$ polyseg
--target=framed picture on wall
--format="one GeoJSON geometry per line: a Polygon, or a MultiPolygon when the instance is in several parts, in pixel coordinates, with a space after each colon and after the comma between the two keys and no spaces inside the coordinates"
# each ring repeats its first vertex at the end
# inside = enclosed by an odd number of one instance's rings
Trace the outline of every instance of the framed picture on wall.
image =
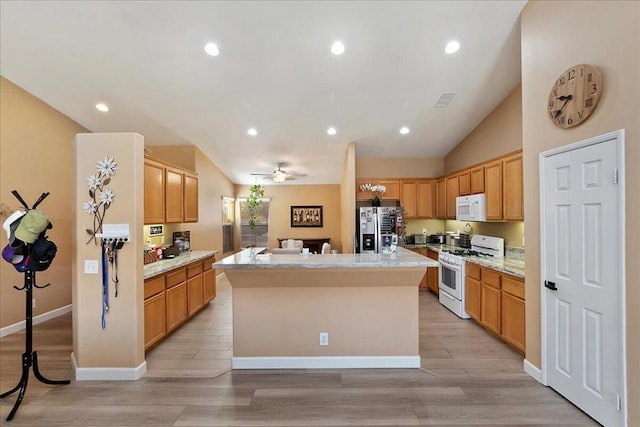
{"type": "Polygon", "coordinates": [[[323,206],[291,206],[291,227],[323,227],[323,206]]]}

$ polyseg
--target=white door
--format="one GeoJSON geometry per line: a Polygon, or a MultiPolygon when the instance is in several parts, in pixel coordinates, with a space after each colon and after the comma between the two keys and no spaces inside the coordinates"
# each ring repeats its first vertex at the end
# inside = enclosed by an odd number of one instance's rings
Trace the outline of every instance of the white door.
{"type": "Polygon", "coordinates": [[[604,141],[543,158],[543,240],[543,272],[546,324],[546,369],[548,384],[604,426],[620,426],[625,422],[620,407],[623,394],[622,342],[622,320],[620,232],[621,228],[618,175],[619,164],[617,138],[610,138],[604,141]]]}

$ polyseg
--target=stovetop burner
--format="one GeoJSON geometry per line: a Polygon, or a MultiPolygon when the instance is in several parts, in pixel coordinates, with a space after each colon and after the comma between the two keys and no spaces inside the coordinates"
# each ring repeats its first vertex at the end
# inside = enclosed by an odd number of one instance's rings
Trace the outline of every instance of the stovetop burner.
{"type": "Polygon", "coordinates": [[[495,255],[479,252],[475,250],[463,249],[456,249],[454,250],[444,250],[444,252],[449,253],[453,255],[460,256],[473,256],[488,257],[492,257],[495,255]]]}

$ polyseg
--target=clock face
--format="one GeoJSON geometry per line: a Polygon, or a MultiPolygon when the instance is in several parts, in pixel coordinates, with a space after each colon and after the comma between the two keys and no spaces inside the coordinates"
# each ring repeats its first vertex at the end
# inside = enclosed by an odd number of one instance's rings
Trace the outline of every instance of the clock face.
{"type": "Polygon", "coordinates": [[[602,92],[602,79],[597,69],[591,65],[585,64],[580,64],[569,68],[556,80],[549,95],[547,107],[549,117],[556,126],[567,129],[571,127],[576,126],[586,120],[591,114],[595,108],[602,92]]]}

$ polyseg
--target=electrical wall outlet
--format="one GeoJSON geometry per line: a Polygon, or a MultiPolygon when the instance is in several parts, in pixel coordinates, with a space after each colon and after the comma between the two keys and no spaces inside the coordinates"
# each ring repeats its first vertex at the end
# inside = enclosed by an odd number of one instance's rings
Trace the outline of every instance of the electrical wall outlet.
{"type": "Polygon", "coordinates": [[[87,274],[98,274],[98,260],[85,260],[84,263],[84,273],[87,274]]]}
{"type": "Polygon", "coordinates": [[[425,235],[427,234],[427,232],[426,228],[423,228],[422,230],[422,234],[425,235]]]}
{"type": "Polygon", "coordinates": [[[32,308],[36,308],[36,300],[34,297],[32,300],[32,308]]]}
{"type": "Polygon", "coordinates": [[[320,335],[320,345],[323,346],[327,346],[328,344],[328,333],[326,332],[321,332],[320,335]]]}

